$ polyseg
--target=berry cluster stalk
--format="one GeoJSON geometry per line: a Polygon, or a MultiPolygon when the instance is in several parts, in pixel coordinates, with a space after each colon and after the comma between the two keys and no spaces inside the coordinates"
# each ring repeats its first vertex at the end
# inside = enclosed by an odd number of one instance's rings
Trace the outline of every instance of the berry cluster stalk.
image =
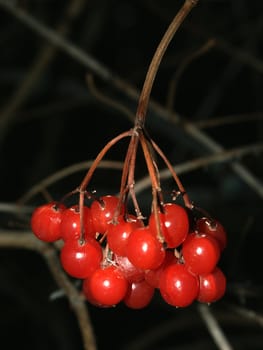
{"type": "MultiPolygon", "coordinates": [[[[143,219],[135,194],[134,187],[135,182],[134,177],[137,151],[139,142],[142,148],[152,186],[152,209],[156,218],[158,237],[160,241],[163,241],[160,226],[160,221],[158,213],[159,208],[162,209],[162,203],[161,190],[159,182],[159,172],[154,160],[152,153],[154,149],[164,161],[171,172],[187,207],[192,208],[192,205],[180,180],[174,171],[172,166],[158,146],[152,140],[147,134],[144,127],[150,96],[152,89],[153,83],[157,74],[160,64],[168,46],[178,29],[193,7],[197,4],[198,0],[186,0],[172,21],[165,33],[156,50],[149,67],[146,76],[139,99],[133,129],[123,133],[111,140],[100,152],[78,188],[76,190],[79,194],[79,205],[81,225],[82,228],[80,242],[84,242],[83,215],[84,198],[87,186],[97,166],[110,148],[120,140],[129,136],[131,137],[124,162],[120,187],[119,206],[126,201],[129,194],[131,197],[138,219],[143,219]]],[[[115,218],[117,218],[119,214],[117,207],[115,218]]]]}

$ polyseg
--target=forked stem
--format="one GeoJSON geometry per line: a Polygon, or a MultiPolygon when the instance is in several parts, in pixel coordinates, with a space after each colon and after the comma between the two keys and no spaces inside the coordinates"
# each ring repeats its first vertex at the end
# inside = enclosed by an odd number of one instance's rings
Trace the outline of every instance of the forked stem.
{"type": "MultiPolygon", "coordinates": [[[[80,242],[84,240],[83,216],[84,196],[87,186],[95,170],[102,159],[110,148],[119,141],[125,137],[131,137],[124,163],[123,171],[122,175],[120,193],[120,203],[128,190],[135,205],[135,209],[138,215],[140,211],[134,191],[134,177],[136,157],[139,141],[142,147],[145,159],[152,184],[152,197],[153,195],[152,208],[156,221],[158,238],[162,241],[163,239],[160,227],[160,219],[158,214],[161,188],[160,189],[158,170],[149,147],[155,145],[145,136],[144,127],[152,87],[162,59],[169,44],[180,26],[193,7],[197,4],[198,0],[186,0],[174,18],[166,31],[157,48],[148,69],[139,99],[133,129],[123,133],[114,138],[100,151],[80,185],[76,190],[79,192],[79,205],[81,225],[81,237],[80,242]]],[[[181,183],[174,171],[173,172],[174,178],[179,187],[180,191],[185,192],[181,183]]],[[[160,150],[159,153],[165,161],[170,169],[170,164],[160,150]]],[[[184,196],[185,204],[190,208],[190,202],[188,197],[184,196]]]]}

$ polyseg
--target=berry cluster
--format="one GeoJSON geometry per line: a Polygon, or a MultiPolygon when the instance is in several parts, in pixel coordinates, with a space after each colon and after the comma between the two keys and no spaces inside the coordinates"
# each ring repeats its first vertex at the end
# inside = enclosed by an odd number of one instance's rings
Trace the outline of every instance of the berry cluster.
{"type": "Polygon", "coordinates": [[[147,224],[140,218],[127,212],[126,207],[116,196],[108,195],[93,200],[90,206],[86,204],[80,209],[79,204],[67,207],[63,204],[56,202],[47,203],[35,209],[31,219],[31,227],[34,234],[42,241],[49,242],[60,240],[64,241],[60,254],[61,265],[71,277],[83,280],[82,291],[89,302],[100,307],[111,307],[123,301],[130,308],[139,309],[147,306],[153,297],[155,290],[159,290],[162,297],[168,304],[177,307],[185,307],[189,305],[195,300],[206,303],[211,303],[221,298],[224,294],[226,286],[226,279],[218,264],[220,256],[226,245],[226,233],[222,225],[217,221],[201,216],[197,219],[191,221],[187,210],[182,206],[173,202],[161,204],[159,212],[150,214],[147,224]]]}
{"type": "Polygon", "coordinates": [[[226,233],[221,224],[212,218],[202,210],[196,208],[190,200],[172,165],[159,147],[151,138],[145,127],[145,121],[152,87],[162,58],[173,36],[186,16],[198,1],[186,1],[167,29],[157,48],[147,72],[139,99],[133,128],[118,135],[107,143],[98,154],[81,183],[71,194],[78,193],[79,202],[71,207],[65,206],[64,201],[49,203],[35,209],[31,221],[32,232],[40,239],[49,243],[60,239],[64,242],[60,254],[61,263],[65,271],[74,278],[83,280],[82,291],[90,303],[102,307],[109,307],[123,302],[130,308],[139,309],[148,305],[153,297],[155,290],[159,290],[160,294],[167,303],[176,307],[186,307],[196,300],[207,303],[214,302],[223,296],[226,286],[226,279],[218,264],[220,256],[226,245],[226,233]],[[96,198],[87,191],[88,185],[99,163],[112,146],[127,137],[131,138],[124,159],[118,196],[108,195],[96,198]],[[151,208],[147,223],[142,215],[135,191],[135,168],[138,148],[140,145],[142,150],[151,183],[151,208]],[[170,172],[176,184],[177,189],[171,192],[172,197],[165,200],[161,186],[161,178],[156,159],[161,158],[170,172]],[[183,198],[184,206],[174,203],[179,195],[183,198]],[[129,199],[134,209],[134,213],[127,209],[129,199]],[[87,199],[91,199],[91,204],[87,205],[87,199]]]}

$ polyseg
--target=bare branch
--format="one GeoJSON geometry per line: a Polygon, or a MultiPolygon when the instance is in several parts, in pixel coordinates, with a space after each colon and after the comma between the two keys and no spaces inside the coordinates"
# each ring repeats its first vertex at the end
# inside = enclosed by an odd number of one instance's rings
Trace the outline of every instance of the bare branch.
{"type": "Polygon", "coordinates": [[[249,319],[255,322],[261,326],[262,328],[263,326],[263,315],[253,310],[247,308],[243,306],[239,306],[230,304],[231,305],[227,305],[231,310],[241,316],[249,319]]]}
{"type": "MultiPolygon", "coordinates": [[[[95,59],[90,55],[86,53],[59,35],[54,31],[45,26],[24,11],[15,7],[9,2],[5,0],[0,0],[0,5],[23,23],[35,31],[49,41],[49,42],[63,50],[74,59],[89,69],[103,80],[108,82],[117,89],[132,99],[138,101],[139,95],[138,90],[124,81],[114,74],[102,64],[95,59]]],[[[217,143],[205,133],[197,128],[193,123],[187,122],[183,122],[183,129],[189,137],[199,142],[203,145],[210,151],[217,153],[223,151],[223,147],[217,143]]],[[[239,163],[235,163],[231,165],[232,170],[246,183],[261,197],[263,198],[263,184],[245,167],[239,163]]],[[[149,106],[157,115],[168,122],[178,125],[177,123],[179,119],[183,120],[183,118],[178,118],[178,116],[175,112],[172,117],[168,110],[155,101],[151,100],[149,106]]],[[[253,57],[251,64],[256,61],[257,65],[256,66],[261,73],[263,72],[263,62],[253,57]]],[[[244,58],[246,63],[251,55],[249,54],[240,53],[239,58],[244,58]]],[[[219,42],[221,45],[226,46],[226,44],[219,42]]],[[[232,47],[231,52],[232,54],[233,49],[232,47]]],[[[237,53],[238,49],[234,51],[237,53]]]]}
{"type": "Polygon", "coordinates": [[[213,315],[211,309],[205,304],[198,304],[197,307],[199,313],[201,317],[206,325],[209,332],[218,348],[218,349],[223,350],[233,350],[233,348],[230,343],[229,343],[220,326],[216,319],[213,315]]]}
{"type": "MultiPolygon", "coordinates": [[[[258,144],[252,145],[237,148],[226,151],[222,151],[219,153],[212,155],[195,159],[182,163],[178,165],[174,166],[174,170],[178,175],[192,171],[193,171],[199,168],[208,166],[212,164],[217,163],[226,162],[231,160],[240,158],[250,154],[258,154],[263,152],[263,144],[258,144]]],[[[146,177],[141,179],[137,182],[135,187],[137,194],[150,186],[150,181],[147,175],[146,177]]],[[[171,172],[166,168],[160,171],[160,177],[162,181],[171,177],[171,172]]],[[[258,187],[258,191],[261,191],[261,187],[258,187]]]]}
{"type": "Polygon", "coordinates": [[[232,115],[221,117],[216,118],[212,118],[205,120],[201,120],[194,122],[195,126],[201,129],[208,128],[216,127],[230,124],[243,123],[247,123],[256,121],[263,120],[263,113],[261,112],[257,112],[255,113],[249,113],[238,115],[232,115]]]}
{"type": "MultiPolygon", "coordinates": [[[[1,110],[0,129],[0,142],[2,142],[8,129],[13,123],[16,116],[15,112],[19,109],[26,99],[30,94],[34,85],[39,78],[42,74],[47,66],[54,57],[58,48],[48,43],[41,48],[33,62],[29,71],[26,75],[22,83],[13,94],[10,98],[5,107],[1,110]]],[[[66,35],[69,30],[71,22],[80,12],[85,2],[84,0],[71,0],[65,11],[65,17],[61,20],[59,22],[56,29],[57,33],[62,37],[62,36],[66,35]]],[[[16,8],[9,2],[3,1],[3,6],[7,5],[11,8],[16,8]]]]}
{"type": "Polygon", "coordinates": [[[54,279],[59,287],[63,289],[75,313],[78,320],[83,340],[85,350],[96,350],[96,344],[91,322],[90,319],[87,306],[84,299],[67,276],[62,270],[59,262],[57,250],[54,245],[45,243],[39,240],[29,231],[0,231],[0,248],[20,248],[27,249],[38,252],[42,255],[46,262],[54,279]]]}
{"type": "Polygon", "coordinates": [[[176,95],[178,84],[180,80],[181,77],[189,65],[196,59],[205,54],[211,49],[214,47],[215,43],[214,39],[210,39],[207,41],[197,50],[193,52],[183,60],[183,61],[179,66],[175,73],[170,80],[170,82],[167,97],[167,106],[168,110],[172,112],[174,110],[174,106],[176,95]]]}
{"type": "MultiPolygon", "coordinates": [[[[27,202],[35,195],[42,192],[46,188],[51,185],[59,181],[64,178],[80,171],[84,171],[90,168],[93,163],[93,159],[89,161],[81,162],[67,167],[60,170],[56,172],[49,176],[30,188],[28,192],[25,193],[22,197],[17,200],[17,205],[22,205],[27,202]]],[[[107,160],[102,160],[98,166],[98,168],[105,168],[115,170],[122,170],[123,163],[122,162],[107,160]]]]}
{"type": "Polygon", "coordinates": [[[94,82],[93,76],[89,73],[87,76],[87,84],[90,91],[93,96],[99,101],[108,106],[118,111],[123,115],[127,117],[133,124],[135,117],[134,113],[125,106],[118,101],[114,99],[107,96],[97,89],[97,88],[94,82]]]}

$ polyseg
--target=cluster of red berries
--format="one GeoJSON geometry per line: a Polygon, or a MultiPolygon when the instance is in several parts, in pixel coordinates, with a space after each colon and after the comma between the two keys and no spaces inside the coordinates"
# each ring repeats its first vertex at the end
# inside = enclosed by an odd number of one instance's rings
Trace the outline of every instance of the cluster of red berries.
{"type": "Polygon", "coordinates": [[[63,204],[56,202],[47,203],[35,209],[31,218],[31,227],[34,234],[41,240],[46,242],[63,241],[63,245],[60,252],[60,258],[63,269],[72,277],[83,280],[82,291],[89,302],[100,307],[111,307],[123,301],[130,308],[139,309],[147,306],[152,299],[155,291],[159,290],[161,297],[169,304],[176,307],[186,307],[196,300],[200,302],[211,303],[219,299],[224,295],[226,287],[226,279],[224,274],[218,266],[220,256],[226,245],[226,233],[220,222],[203,217],[199,217],[192,223],[187,210],[182,206],[173,202],[162,204],[158,213],[151,213],[147,225],[134,215],[128,213],[123,203],[116,196],[109,195],[93,200],[90,206],[84,204],[80,211],[79,204],[67,207],[63,204]],[[156,214],[158,218],[156,223],[156,214]]]}

